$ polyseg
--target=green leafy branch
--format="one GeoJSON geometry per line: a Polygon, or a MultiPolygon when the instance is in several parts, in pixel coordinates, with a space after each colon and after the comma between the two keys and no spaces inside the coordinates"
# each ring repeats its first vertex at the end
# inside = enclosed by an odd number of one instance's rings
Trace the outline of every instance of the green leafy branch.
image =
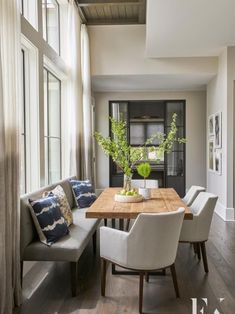
{"type": "Polygon", "coordinates": [[[177,138],[177,128],[176,123],[177,115],[175,112],[172,117],[172,120],[169,133],[166,135],[159,132],[153,135],[147,139],[143,146],[137,147],[132,147],[128,144],[127,137],[127,127],[125,121],[119,121],[113,118],[110,118],[111,124],[111,129],[112,137],[104,137],[100,132],[95,132],[94,136],[106,155],[111,156],[112,159],[124,173],[128,176],[130,176],[135,165],[140,162],[147,160],[147,145],[149,148],[150,152],[155,152],[157,157],[155,161],[158,163],[161,159],[165,152],[169,154],[172,150],[175,142],[182,143],[186,143],[186,139],[182,138],[177,138]],[[159,146],[154,146],[153,144],[156,139],[159,141],[159,146]]]}

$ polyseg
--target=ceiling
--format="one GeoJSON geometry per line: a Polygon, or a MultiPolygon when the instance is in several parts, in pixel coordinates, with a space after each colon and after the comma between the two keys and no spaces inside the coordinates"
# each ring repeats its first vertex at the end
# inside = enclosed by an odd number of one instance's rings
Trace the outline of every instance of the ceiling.
{"type": "Polygon", "coordinates": [[[225,46],[235,46],[235,0],[147,0],[147,7],[146,40],[146,53],[148,57],[181,57],[204,56],[218,56],[225,46]]]}
{"type": "Polygon", "coordinates": [[[146,0],[76,0],[82,22],[88,25],[123,24],[145,24],[146,20],[146,0]]]}
{"type": "Polygon", "coordinates": [[[160,74],[156,75],[123,75],[101,76],[92,76],[92,90],[95,92],[110,92],[145,91],[175,91],[198,90],[205,90],[208,82],[213,76],[213,74],[200,74],[192,73],[194,74],[170,75],[171,74],[164,75],[160,74]]]}

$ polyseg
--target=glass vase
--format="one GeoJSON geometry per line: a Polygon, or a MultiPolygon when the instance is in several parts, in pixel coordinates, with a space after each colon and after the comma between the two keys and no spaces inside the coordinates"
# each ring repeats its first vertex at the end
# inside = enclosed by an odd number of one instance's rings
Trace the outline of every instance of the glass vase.
{"type": "Polygon", "coordinates": [[[127,190],[125,191],[130,191],[131,189],[131,185],[132,175],[133,174],[129,175],[124,174],[123,187],[123,189],[127,190]]]}

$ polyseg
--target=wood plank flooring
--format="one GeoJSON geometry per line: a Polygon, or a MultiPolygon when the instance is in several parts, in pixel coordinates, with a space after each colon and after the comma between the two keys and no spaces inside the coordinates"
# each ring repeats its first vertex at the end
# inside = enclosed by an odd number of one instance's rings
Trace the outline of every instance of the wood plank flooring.
{"type": "MultiPolygon", "coordinates": [[[[192,249],[188,244],[180,244],[176,261],[176,268],[181,298],[176,300],[171,276],[168,270],[165,277],[150,277],[149,283],[144,282],[144,300],[143,307],[144,313],[169,314],[183,314],[192,313],[192,298],[198,298],[198,314],[202,306],[206,307],[204,313],[212,314],[217,309],[218,313],[229,314],[235,314],[235,222],[223,222],[218,216],[214,215],[209,241],[207,243],[207,250],[209,269],[208,276],[204,272],[202,262],[199,263],[192,249]],[[208,298],[207,308],[201,298],[208,298]],[[218,298],[225,298],[220,304],[218,298]]],[[[138,313],[138,276],[112,276],[109,268],[107,274],[106,298],[100,297],[100,268],[99,255],[94,257],[92,251],[92,244],[90,244],[80,259],[79,266],[78,296],[72,299],[70,289],[70,268],[68,263],[54,263],[50,262],[36,263],[24,278],[23,292],[24,302],[20,309],[16,312],[20,314],[49,314],[53,313],[62,314],[107,314],[138,313]]]]}

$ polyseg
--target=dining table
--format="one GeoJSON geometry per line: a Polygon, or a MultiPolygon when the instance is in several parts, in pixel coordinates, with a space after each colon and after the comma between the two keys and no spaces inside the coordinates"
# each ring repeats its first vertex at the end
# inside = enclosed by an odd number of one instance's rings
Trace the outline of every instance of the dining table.
{"type": "Polygon", "coordinates": [[[143,199],[142,201],[134,203],[128,202],[127,203],[115,201],[115,194],[120,193],[122,188],[109,187],[104,190],[91,206],[87,209],[86,214],[86,218],[111,219],[135,219],[141,213],[159,213],[170,212],[178,210],[178,208],[183,207],[185,210],[184,219],[193,219],[193,215],[190,208],[186,205],[177,193],[174,188],[151,188],[151,199],[143,199]]]}

